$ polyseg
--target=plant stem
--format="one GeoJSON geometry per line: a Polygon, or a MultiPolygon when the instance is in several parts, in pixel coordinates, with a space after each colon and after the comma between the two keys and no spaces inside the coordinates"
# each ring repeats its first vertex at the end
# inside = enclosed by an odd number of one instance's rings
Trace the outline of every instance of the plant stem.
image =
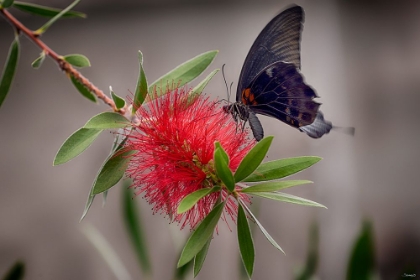
{"type": "Polygon", "coordinates": [[[102,90],[101,90],[93,84],[70,64],[67,62],[59,55],[49,47],[39,38],[40,36],[34,32],[30,30],[19,21],[11,14],[5,9],[0,9],[0,14],[2,14],[13,27],[15,27],[18,32],[23,32],[28,38],[42,49],[45,54],[49,56],[56,61],[59,66],[69,77],[71,76],[77,80],[106,104],[112,108],[114,112],[121,113],[119,114],[124,115],[126,110],[125,108],[117,109],[117,108],[113,100],[104,94],[102,90]]]}

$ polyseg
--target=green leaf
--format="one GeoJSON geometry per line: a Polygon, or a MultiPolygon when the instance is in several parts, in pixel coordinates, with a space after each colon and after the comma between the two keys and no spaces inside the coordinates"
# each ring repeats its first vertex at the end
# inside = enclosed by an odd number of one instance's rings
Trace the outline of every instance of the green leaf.
{"type": "Polygon", "coordinates": [[[143,66],[143,55],[141,51],[138,52],[139,66],[139,76],[137,81],[136,90],[134,97],[132,109],[132,113],[134,114],[137,110],[143,103],[148,93],[148,88],[147,81],[143,66]]]}
{"type": "Polygon", "coordinates": [[[100,254],[107,264],[112,272],[114,273],[116,279],[132,279],[128,271],[119,257],[108,241],[105,238],[94,226],[88,223],[84,223],[81,229],[82,231],[95,248],[100,254]]]}
{"type": "Polygon", "coordinates": [[[304,180],[287,180],[289,181],[272,182],[268,182],[259,184],[246,188],[242,189],[243,194],[244,193],[253,192],[272,192],[291,187],[298,185],[313,183],[312,181],[304,180]]]}
{"type": "Polygon", "coordinates": [[[85,206],[84,210],[80,219],[81,222],[87,214],[93,202],[96,195],[92,193],[93,189],[93,185],[89,193],[87,201],[85,205],[85,206]]]}
{"type": "Polygon", "coordinates": [[[225,162],[229,165],[229,157],[221,145],[220,142],[216,141],[214,144],[214,151],[215,151],[219,148],[221,151],[221,153],[225,162]]]}
{"type": "Polygon", "coordinates": [[[254,172],[261,163],[265,157],[272,142],[274,136],[269,136],[264,138],[255,145],[245,156],[242,160],[237,169],[234,175],[235,179],[235,182],[239,182],[246,178],[253,172],[254,172]]]}
{"type": "Polygon", "coordinates": [[[96,179],[93,188],[93,194],[98,194],[105,191],[109,189],[115,185],[121,180],[128,165],[132,155],[136,153],[135,151],[124,151],[124,152],[117,150],[115,154],[107,160],[96,179]]]}
{"type": "Polygon", "coordinates": [[[66,8],[58,13],[40,28],[34,32],[35,34],[40,35],[46,32],[47,29],[54,23],[68,12],[76,5],[80,2],[80,0],[76,0],[66,8]]]}
{"type": "Polygon", "coordinates": [[[320,157],[310,156],[304,156],[302,157],[298,157],[282,159],[268,162],[262,164],[249,176],[243,181],[246,182],[253,182],[266,181],[278,179],[283,178],[296,173],[310,167],[322,159],[320,157]]]}
{"type": "Polygon", "coordinates": [[[18,36],[16,36],[10,47],[8,56],[4,69],[0,82],[0,108],[4,101],[10,89],[16,69],[19,57],[19,46],[20,48],[18,36]]]}
{"type": "Polygon", "coordinates": [[[200,96],[203,90],[207,85],[208,83],[213,77],[220,69],[215,69],[203,80],[195,87],[189,92],[186,103],[188,108],[195,100],[197,98],[200,96]]]}
{"type": "Polygon", "coordinates": [[[103,130],[93,129],[81,128],[72,134],[63,144],[60,148],[56,156],[55,157],[53,165],[55,166],[67,162],[80,154],[92,144],[92,143],[98,136],[103,130]]]}
{"type": "Polygon", "coordinates": [[[255,216],[251,211],[245,204],[241,203],[241,204],[245,209],[255,222],[261,231],[267,239],[273,246],[284,254],[286,253],[283,250],[271,236],[265,229],[255,216]]]}
{"type": "Polygon", "coordinates": [[[19,280],[24,279],[25,269],[25,265],[23,262],[19,261],[17,261],[9,270],[4,276],[2,279],[5,280],[19,280]]]}
{"type": "Polygon", "coordinates": [[[177,214],[181,214],[189,210],[201,199],[209,194],[217,191],[220,190],[220,187],[216,187],[212,188],[207,188],[198,190],[184,197],[180,203],[177,209],[177,214]]]}
{"type": "Polygon", "coordinates": [[[373,232],[372,225],[370,222],[365,221],[362,229],[357,239],[354,244],[350,258],[348,267],[347,272],[347,278],[345,278],[349,280],[364,279],[372,279],[370,278],[375,272],[375,253],[373,232]]]}
{"type": "Polygon", "coordinates": [[[250,279],[252,278],[253,268],[254,264],[255,256],[253,241],[250,228],[244,211],[240,203],[238,206],[237,230],[238,236],[238,241],[242,260],[246,271],[250,279]]]}
{"type": "Polygon", "coordinates": [[[178,268],[184,265],[194,258],[201,250],[205,246],[207,242],[211,237],[223,211],[225,205],[225,201],[215,206],[211,212],[205,217],[196,229],[192,234],[184,247],[177,265],[178,268]]]}
{"type": "Polygon", "coordinates": [[[13,5],[13,2],[15,1],[11,0],[4,0],[0,2],[0,7],[4,8],[8,8],[13,5]]]}
{"type": "Polygon", "coordinates": [[[84,128],[93,129],[108,129],[123,128],[129,126],[131,123],[123,116],[117,113],[113,112],[103,112],[93,117],[85,124],[84,128]]]}
{"type": "Polygon", "coordinates": [[[313,201],[285,193],[275,192],[248,192],[248,194],[254,195],[274,200],[279,201],[308,206],[320,207],[328,209],[327,208],[327,207],[323,205],[313,201]]]}
{"type": "Polygon", "coordinates": [[[64,56],[63,55],[63,59],[70,64],[76,67],[82,68],[85,67],[90,67],[91,65],[89,60],[86,56],[78,54],[72,54],[64,56]]]}
{"type": "Polygon", "coordinates": [[[70,78],[73,84],[80,93],[85,97],[90,100],[94,102],[96,102],[96,98],[94,94],[92,94],[90,90],[89,90],[82,84],[76,79],[72,76],[70,78]]]}
{"type": "Polygon", "coordinates": [[[195,257],[194,260],[194,265],[193,269],[194,275],[194,279],[199,273],[203,265],[208,252],[208,251],[212,238],[210,237],[204,246],[195,257]]]}
{"type": "Polygon", "coordinates": [[[117,109],[120,109],[124,107],[125,105],[125,100],[119,96],[114,93],[114,91],[113,91],[111,86],[110,85],[110,90],[111,96],[115,104],[117,109]]]}
{"type": "Polygon", "coordinates": [[[215,57],[219,51],[210,51],[205,53],[204,53],[197,56],[180,65],[171,71],[164,75],[154,82],[149,86],[149,92],[157,93],[152,98],[159,97],[176,88],[180,87],[193,80],[197,77],[208,67],[215,57]]]}
{"type": "Polygon", "coordinates": [[[144,273],[151,276],[151,269],[150,256],[148,250],[148,244],[144,230],[145,226],[141,221],[139,213],[139,209],[137,206],[137,201],[134,197],[134,193],[130,187],[129,189],[130,181],[125,179],[122,189],[123,193],[123,212],[126,228],[129,235],[140,265],[144,273]]]}
{"type": "Polygon", "coordinates": [[[42,64],[45,59],[46,56],[44,51],[42,51],[39,57],[33,61],[31,65],[34,69],[38,69],[42,64]]]}
{"type": "MultiPolygon", "coordinates": [[[[59,9],[57,9],[39,5],[36,4],[17,1],[15,1],[13,5],[16,8],[24,12],[27,12],[36,15],[47,17],[53,17],[60,13],[62,11],[59,9]]],[[[75,17],[86,18],[86,14],[79,12],[73,11],[69,11],[62,15],[63,18],[73,18],[75,17]]]]}
{"type": "Polygon", "coordinates": [[[214,161],[216,172],[218,176],[222,181],[230,192],[232,192],[233,191],[235,187],[235,183],[234,178],[232,172],[229,168],[228,164],[225,160],[225,158],[224,154],[226,154],[223,150],[222,148],[218,148],[215,150],[214,157],[214,161]]]}

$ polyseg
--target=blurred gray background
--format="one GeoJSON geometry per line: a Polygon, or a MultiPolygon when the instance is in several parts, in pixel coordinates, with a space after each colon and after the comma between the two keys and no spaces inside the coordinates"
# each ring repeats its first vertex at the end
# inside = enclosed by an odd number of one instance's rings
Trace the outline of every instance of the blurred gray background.
{"type": "MultiPolygon", "coordinates": [[[[286,252],[285,256],[272,247],[259,231],[255,232],[256,261],[254,279],[291,279],[294,272],[306,259],[309,225],[316,220],[320,226],[320,256],[317,276],[321,279],[344,279],[351,247],[365,219],[370,219],[374,226],[377,264],[382,279],[399,279],[405,265],[411,263],[420,274],[420,224],[418,220],[420,191],[417,174],[420,164],[419,104],[420,100],[420,3],[415,1],[296,1],[306,12],[302,43],[302,71],[308,83],[317,90],[325,117],[336,125],[356,127],[355,137],[333,131],[319,140],[314,140],[274,119],[260,117],[267,135],[276,136],[267,159],[315,154],[324,158],[320,163],[294,178],[314,180],[315,184],[297,187],[288,192],[325,204],[329,210],[265,201],[261,204],[259,216],[262,223],[286,252]]],[[[30,64],[41,51],[25,38],[21,39],[22,50],[16,77],[10,93],[0,111],[0,276],[19,258],[27,264],[27,279],[116,279],[109,268],[80,230],[84,225],[93,224],[108,240],[122,259],[134,279],[143,279],[124,227],[121,208],[121,185],[110,190],[105,208],[98,196],[84,222],[79,222],[94,176],[109,152],[113,135],[105,132],[83,155],[59,167],[52,167],[53,157],[65,139],[94,115],[109,109],[101,103],[96,105],[81,97],[54,62],[48,58],[39,70],[33,70],[30,64]]],[[[291,2],[285,1],[174,1],[167,0],[116,1],[83,0],[75,9],[88,14],[88,19],[61,20],[41,38],[59,54],[82,53],[90,59],[92,67],[80,71],[106,93],[110,84],[118,95],[127,96],[134,92],[138,71],[137,51],[142,50],[145,59],[144,66],[150,82],[181,63],[205,51],[217,49],[220,53],[206,74],[226,63],[226,80],[236,83],[246,54],[258,34],[269,20],[291,2]]],[[[182,241],[174,245],[173,238],[185,238],[190,231],[179,232],[178,225],[168,225],[168,220],[162,216],[152,215],[151,206],[137,197],[150,248],[155,279],[171,279],[182,241]]],[[[236,233],[221,224],[220,234],[214,238],[206,261],[198,279],[239,279],[236,233]]],[[[13,33],[9,25],[0,18],[0,65],[4,65],[13,33]]],[[[214,97],[227,98],[222,75],[218,74],[204,91],[214,97]]],[[[37,29],[45,19],[15,13],[29,28],[37,29]]],[[[35,3],[64,8],[71,1],[44,0],[35,3]]]]}

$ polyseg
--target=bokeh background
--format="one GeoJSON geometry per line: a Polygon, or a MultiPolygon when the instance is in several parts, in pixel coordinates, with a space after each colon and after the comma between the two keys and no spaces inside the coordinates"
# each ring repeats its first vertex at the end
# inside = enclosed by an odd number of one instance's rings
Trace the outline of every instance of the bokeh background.
{"type": "MultiPolygon", "coordinates": [[[[355,137],[334,131],[316,141],[274,119],[260,117],[266,134],[276,136],[267,159],[315,154],[324,158],[320,163],[294,177],[315,181],[313,185],[296,187],[288,192],[325,204],[329,210],[265,201],[261,204],[259,215],[261,222],[286,252],[285,256],[272,247],[259,231],[255,231],[256,258],[254,279],[291,279],[295,270],[304,263],[307,251],[309,229],[312,222],[318,222],[320,230],[320,256],[317,276],[321,279],[344,279],[351,247],[365,218],[371,220],[374,228],[377,268],[382,279],[399,279],[408,263],[420,272],[420,225],[418,215],[420,209],[418,175],[420,164],[419,106],[420,102],[420,1],[362,1],[295,1],[305,9],[306,17],[302,39],[302,72],[321,97],[322,109],[327,119],[340,126],[356,127],[355,137]]],[[[66,138],[94,115],[108,109],[105,105],[92,103],[82,98],[52,60],[47,59],[41,69],[35,70],[29,65],[41,51],[25,38],[21,38],[22,51],[14,84],[0,112],[0,276],[19,258],[27,264],[26,279],[115,279],[109,268],[80,229],[91,223],[107,238],[121,258],[134,279],[143,279],[124,227],[121,205],[121,186],[111,188],[105,208],[98,196],[84,221],[79,222],[95,174],[108,154],[113,135],[105,132],[85,153],[68,163],[57,167],[52,166],[55,153],[66,138]]],[[[134,92],[138,71],[137,50],[143,51],[145,72],[151,82],[181,63],[205,51],[216,49],[221,51],[207,73],[226,64],[226,80],[236,84],[245,57],[253,41],[268,21],[291,2],[287,1],[174,1],[168,0],[114,1],[84,0],[75,9],[89,14],[87,19],[72,19],[59,21],[43,36],[43,40],[59,54],[82,53],[90,59],[93,66],[81,72],[105,92],[111,84],[118,95],[129,96],[134,92]]],[[[171,279],[183,240],[190,232],[169,224],[166,218],[152,214],[151,207],[138,196],[139,206],[152,259],[154,279],[171,279]]],[[[205,264],[197,279],[238,279],[239,255],[235,233],[222,224],[220,234],[214,238],[205,264]]],[[[4,65],[13,33],[9,25],[0,17],[0,65],[4,65]]],[[[227,98],[222,75],[218,74],[204,91],[213,97],[227,98]]],[[[36,30],[46,20],[16,12],[16,16],[28,26],[36,30]]],[[[46,0],[35,3],[64,8],[71,2],[46,0]]]]}

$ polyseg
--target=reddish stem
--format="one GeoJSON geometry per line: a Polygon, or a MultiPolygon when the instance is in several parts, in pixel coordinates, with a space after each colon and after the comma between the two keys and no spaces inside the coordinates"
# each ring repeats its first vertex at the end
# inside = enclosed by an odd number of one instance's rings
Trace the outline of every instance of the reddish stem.
{"type": "Polygon", "coordinates": [[[93,84],[70,64],[66,61],[59,55],[46,45],[43,41],[39,39],[39,35],[34,32],[30,30],[20,22],[11,14],[5,9],[0,9],[0,13],[8,20],[10,24],[16,28],[17,30],[22,32],[32,41],[42,49],[45,54],[49,56],[58,63],[59,67],[69,76],[71,76],[77,80],[106,104],[110,106],[114,111],[124,116],[126,110],[125,108],[117,109],[117,108],[113,100],[107,96],[98,88],[93,84]]]}

